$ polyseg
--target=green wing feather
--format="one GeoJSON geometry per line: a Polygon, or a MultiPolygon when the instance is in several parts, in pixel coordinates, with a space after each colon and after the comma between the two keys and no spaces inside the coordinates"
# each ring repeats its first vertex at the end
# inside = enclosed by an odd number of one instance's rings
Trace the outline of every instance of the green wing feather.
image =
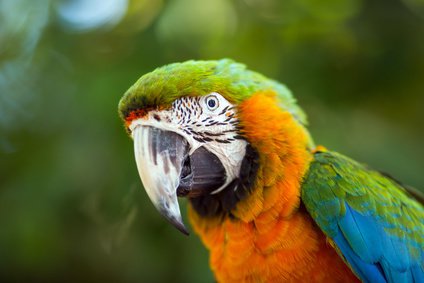
{"type": "Polygon", "coordinates": [[[338,247],[339,251],[361,279],[366,282],[424,282],[424,209],[422,205],[410,196],[399,183],[376,171],[371,170],[364,166],[344,156],[334,152],[317,152],[306,176],[302,188],[302,199],[309,213],[326,235],[334,241],[338,247]]]}

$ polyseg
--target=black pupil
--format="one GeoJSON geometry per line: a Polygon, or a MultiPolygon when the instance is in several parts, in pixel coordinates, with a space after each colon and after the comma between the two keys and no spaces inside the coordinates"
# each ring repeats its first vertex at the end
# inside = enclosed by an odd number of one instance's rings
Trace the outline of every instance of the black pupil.
{"type": "Polygon", "coordinates": [[[207,105],[211,108],[214,108],[216,105],[216,101],[213,99],[209,99],[207,103],[209,104],[207,105]]]}

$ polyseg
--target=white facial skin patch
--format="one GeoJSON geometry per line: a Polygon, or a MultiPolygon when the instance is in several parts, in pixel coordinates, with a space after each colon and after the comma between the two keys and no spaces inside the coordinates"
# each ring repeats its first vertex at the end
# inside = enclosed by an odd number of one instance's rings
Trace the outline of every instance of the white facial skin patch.
{"type": "Polygon", "coordinates": [[[132,132],[137,125],[150,126],[164,130],[174,132],[182,136],[186,139],[190,146],[189,154],[191,154],[197,149],[202,146],[218,157],[226,170],[227,178],[226,183],[212,193],[217,193],[223,189],[238,176],[243,158],[245,154],[247,142],[239,134],[237,114],[236,107],[229,102],[219,93],[214,92],[205,96],[199,97],[183,97],[174,101],[170,110],[153,110],[148,113],[146,117],[134,120],[129,127],[132,132]]]}

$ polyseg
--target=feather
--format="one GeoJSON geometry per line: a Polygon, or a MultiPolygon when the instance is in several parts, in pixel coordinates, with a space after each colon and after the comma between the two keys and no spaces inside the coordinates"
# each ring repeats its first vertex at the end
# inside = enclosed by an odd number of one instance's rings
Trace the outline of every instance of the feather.
{"type": "Polygon", "coordinates": [[[373,264],[367,263],[360,258],[358,256],[352,249],[350,245],[346,240],[342,232],[340,230],[333,239],[336,244],[347,261],[359,278],[360,277],[363,282],[382,283],[386,282],[385,278],[378,266],[373,264]]]}
{"type": "Polygon", "coordinates": [[[366,262],[371,263],[377,262],[382,257],[382,247],[380,238],[381,236],[381,229],[371,217],[362,215],[354,210],[348,205],[346,205],[346,214],[340,219],[339,224],[341,230],[345,237],[356,254],[360,255],[366,262]]]}
{"type": "Polygon", "coordinates": [[[412,282],[412,274],[410,269],[406,269],[403,271],[398,270],[393,268],[388,264],[386,260],[382,260],[382,264],[385,274],[385,275],[389,282],[403,283],[412,282]]]}
{"type": "Polygon", "coordinates": [[[342,255],[351,267],[364,282],[424,282],[424,207],[418,202],[407,194],[404,187],[398,182],[376,171],[371,170],[340,154],[326,151],[315,153],[314,158],[302,187],[302,199],[306,208],[318,225],[330,239],[335,242],[342,255]],[[331,204],[339,202],[341,210],[337,211],[331,204]]]}

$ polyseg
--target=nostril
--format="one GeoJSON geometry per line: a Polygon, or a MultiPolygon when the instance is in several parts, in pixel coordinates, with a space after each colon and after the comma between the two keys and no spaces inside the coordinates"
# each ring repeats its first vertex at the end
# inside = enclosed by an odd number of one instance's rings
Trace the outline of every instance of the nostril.
{"type": "Polygon", "coordinates": [[[160,116],[158,114],[154,114],[153,117],[156,121],[160,122],[161,120],[160,116]]]}

